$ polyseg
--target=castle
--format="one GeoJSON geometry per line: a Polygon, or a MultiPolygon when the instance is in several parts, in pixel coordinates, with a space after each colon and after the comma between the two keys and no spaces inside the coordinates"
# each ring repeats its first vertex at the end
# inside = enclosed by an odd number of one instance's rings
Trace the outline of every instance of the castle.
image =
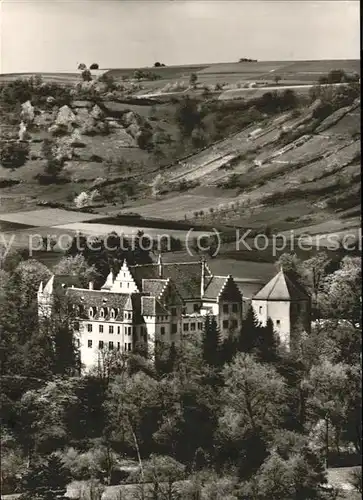
{"type": "MultiPolygon", "coordinates": [[[[213,315],[216,319],[223,339],[232,334],[238,334],[241,330],[246,310],[242,288],[233,276],[214,276],[205,260],[197,262],[163,263],[160,255],[157,263],[129,266],[125,261],[115,277],[111,271],[100,290],[95,290],[91,282],[88,289],[77,287],[77,277],[53,275],[45,285],[41,283],[38,292],[38,312],[40,318],[51,315],[55,295],[61,291],[67,298],[75,312],[74,332],[79,341],[81,361],[86,370],[95,365],[101,350],[133,351],[138,344],[143,344],[152,357],[159,343],[178,345],[183,335],[189,332],[197,335],[202,333],[206,316],[213,315]]],[[[270,316],[281,341],[289,348],[295,338],[298,325],[302,325],[306,331],[310,329],[310,297],[281,271],[246,302],[251,304],[259,321],[264,325],[270,316]]]]}

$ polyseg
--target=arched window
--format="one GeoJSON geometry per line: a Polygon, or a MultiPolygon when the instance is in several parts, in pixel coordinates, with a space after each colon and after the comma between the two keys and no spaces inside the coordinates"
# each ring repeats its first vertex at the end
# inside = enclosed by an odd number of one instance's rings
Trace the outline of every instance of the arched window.
{"type": "Polygon", "coordinates": [[[92,318],[93,318],[94,314],[94,310],[93,307],[90,307],[89,310],[89,317],[92,318]]]}
{"type": "Polygon", "coordinates": [[[104,318],[105,314],[105,312],[104,308],[101,308],[100,311],[100,317],[103,318],[104,318]]]}

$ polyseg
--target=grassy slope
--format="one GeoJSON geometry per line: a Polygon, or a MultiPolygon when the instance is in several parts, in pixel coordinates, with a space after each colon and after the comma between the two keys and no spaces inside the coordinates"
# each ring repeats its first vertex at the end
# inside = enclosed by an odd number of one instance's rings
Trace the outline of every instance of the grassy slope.
{"type": "MultiPolygon", "coordinates": [[[[328,198],[336,194],[349,191],[358,178],[359,161],[348,164],[360,150],[359,140],[352,141],[352,130],[359,130],[360,113],[358,108],[349,110],[345,115],[320,133],[316,133],[305,143],[274,158],[273,154],[282,149],[278,139],[282,126],[295,129],[302,117],[295,118],[288,114],[267,121],[263,126],[257,125],[245,129],[162,172],[165,182],[198,180],[200,186],[185,193],[171,193],[156,198],[151,196],[150,186],[162,164],[178,155],[178,130],[174,119],[176,104],[170,101],[152,106],[111,102],[105,103],[111,112],[122,112],[127,108],[149,120],[154,130],[164,131],[170,135],[172,144],[162,146],[165,158],[161,159],[136,147],[121,147],[117,132],[109,136],[84,138],[86,147],[78,151],[80,159],[69,161],[66,168],[73,182],[63,185],[41,186],[33,177],[43,171],[44,165],[39,155],[41,149],[42,133],[33,135],[38,142],[31,145],[34,156],[23,168],[13,171],[0,167],[0,178],[19,180],[20,185],[1,189],[2,199],[0,212],[14,211],[25,206],[34,207],[38,198],[53,201],[65,202],[77,193],[90,188],[96,178],[115,179],[116,185],[108,189],[115,191],[114,200],[101,209],[101,213],[118,213],[123,207],[117,198],[124,188],[118,179],[123,178],[136,185],[134,201],[129,197],[124,210],[137,212],[145,216],[193,220],[194,212],[203,210],[205,215],[195,220],[213,225],[223,222],[245,227],[268,225],[280,230],[323,223],[328,220],[340,220],[343,214],[348,220],[352,218],[349,212],[339,214],[325,205],[328,198]],[[239,186],[227,188],[232,173],[239,177],[239,186]],[[264,198],[276,192],[281,194],[274,200],[264,204],[264,198]],[[102,158],[101,164],[91,161],[91,154],[96,154],[102,158]],[[225,169],[223,165],[238,157],[232,168],[225,169]],[[323,194],[323,188],[331,183],[331,192],[323,194]],[[290,194],[297,187],[306,195],[290,194]],[[249,137],[258,128],[262,128],[261,132],[249,137]],[[114,163],[105,169],[105,161],[114,163]],[[255,166],[256,161],[263,161],[262,166],[255,166]],[[338,185],[344,176],[346,184],[338,185]],[[209,209],[214,209],[214,214],[209,214],[209,209]],[[323,150],[326,158],[320,158],[323,150]]],[[[209,65],[157,68],[151,70],[159,73],[165,81],[173,81],[177,78],[188,78],[191,72],[197,72],[199,78],[234,79],[250,80],[254,76],[262,79],[275,72],[299,80],[300,76],[310,74],[311,81],[332,68],[359,71],[359,61],[300,61],[292,62],[231,63],[209,65]]],[[[111,70],[110,74],[117,78],[123,77],[129,70],[111,70]]],[[[74,78],[74,74],[58,74],[55,78],[74,78]]]]}

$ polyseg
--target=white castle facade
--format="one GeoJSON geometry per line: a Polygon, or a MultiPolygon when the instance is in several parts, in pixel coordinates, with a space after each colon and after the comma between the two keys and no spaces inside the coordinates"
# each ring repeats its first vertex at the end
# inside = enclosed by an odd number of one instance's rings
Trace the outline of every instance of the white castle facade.
{"type": "MultiPolygon", "coordinates": [[[[200,335],[203,331],[206,315],[212,315],[216,318],[222,337],[243,332],[243,319],[245,312],[243,292],[233,276],[214,276],[205,261],[181,263],[163,263],[159,255],[158,263],[130,266],[125,261],[116,277],[110,273],[101,289],[95,290],[91,282],[88,288],[77,288],[77,277],[53,275],[45,285],[41,283],[38,292],[38,311],[40,319],[51,315],[55,296],[60,292],[66,296],[74,311],[74,334],[78,338],[82,365],[86,371],[96,365],[102,350],[130,352],[142,344],[153,357],[157,345],[161,343],[178,345],[185,333],[200,335]]],[[[271,317],[274,327],[282,342],[289,348],[294,338],[294,330],[302,323],[307,330],[310,324],[310,297],[294,284],[281,271],[249,300],[259,321],[263,324],[271,317]]]]}

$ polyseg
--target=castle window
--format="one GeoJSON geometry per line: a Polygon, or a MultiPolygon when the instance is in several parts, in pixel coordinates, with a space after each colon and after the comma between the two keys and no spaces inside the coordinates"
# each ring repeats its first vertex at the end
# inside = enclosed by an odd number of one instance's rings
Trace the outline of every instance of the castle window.
{"type": "Polygon", "coordinates": [[[117,329],[117,334],[120,334],[121,328],[120,330],[120,326],[118,326],[117,329]]]}
{"type": "Polygon", "coordinates": [[[236,320],[232,320],[231,323],[231,327],[235,329],[235,327],[236,329],[238,325],[238,321],[236,320]]]}
{"type": "Polygon", "coordinates": [[[115,317],[115,311],[116,310],[112,309],[110,315],[113,320],[115,317]]]}
{"type": "Polygon", "coordinates": [[[191,331],[195,331],[196,329],[196,324],[195,323],[191,323],[190,325],[190,329],[191,331]]]}
{"type": "Polygon", "coordinates": [[[175,317],[177,315],[176,308],[172,308],[171,311],[172,316],[175,317]]]}
{"type": "Polygon", "coordinates": [[[128,343],[128,351],[131,351],[132,344],[130,343],[128,343]]]}
{"type": "Polygon", "coordinates": [[[172,330],[170,331],[174,334],[177,333],[177,324],[173,323],[172,326],[172,330]]]}
{"type": "Polygon", "coordinates": [[[202,330],[203,328],[203,323],[202,322],[198,322],[198,330],[202,330]]]}
{"type": "Polygon", "coordinates": [[[276,320],[276,326],[280,327],[280,320],[276,320]]]}
{"type": "Polygon", "coordinates": [[[129,288],[129,284],[130,285],[128,281],[127,283],[127,288],[129,288]]]}
{"type": "Polygon", "coordinates": [[[190,324],[186,323],[183,325],[183,331],[188,332],[189,330],[189,325],[190,324]]]}
{"type": "Polygon", "coordinates": [[[228,320],[224,320],[223,323],[223,329],[228,329],[229,324],[228,320]]]}
{"type": "Polygon", "coordinates": [[[88,340],[88,348],[92,348],[92,340],[88,340]]]}
{"type": "Polygon", "coordinates": [[[104,345],[104,343],[101,339],[99,342],[99,349],[103,349],[104,345]]]}
{"type": "Polygon", "coordinates": [[[161,335],[164,335],[165,333],[165,327],[161,327],[160,331],[161,335]]]}
{"type": "Polygon", "coordinates": [[[198,312],[200,308],[200,307],[198,303],[194,303],[196,304],[193,304],[193,310],[194,312],[198,312]]]}
{"type": "Polygon", "coordinates": [[[125,343],[124,346],[124,351],[128,350],[127,349],[127,343],[125,343]]]}
{"type": "Polygon", "coordinates": [[[103,325],[99,325],[99,333],[103,333],[104,330],[104,326],[103,325]]]}
{"type": "Polygon", "coordinates": [[[92,332],[92,324],[88,324],[87,327],[88,332],[92,332]]]}
{"type": "Polygon", "coordinates": [[[109,328],[109,333],[112,334],[114,333],[114,329],[113,325],[110,325],[109,328]]]}
{"type": "Polygon", "coordinates": [[[74,324],[74,329],[75,331],[79,331],[79,329],[80,325],[78,321],[77,320],[74,324]]]}
{"type": "Polygon", "coordinates": [[[262,314],[263,307],[261,305],[259,308],[259,314],[262,314]]]}
{"type": "Polygon", "coordinates": [[[187,310],[185,306],[182,310],[182,314],[185,315],[187,311],[187,310]]]}
{"type": "Polygon", "coordinates": [[[229,312],[229,305],[227,304],[223,304],[223,312],[224,314],[228,314],[229,312]]]}
{"type": "Polygon", "coordinates": [[[120,342],[117,342],[117,351],[120,351],[120,342]]]}
{"type": "Polygon", "coordinates": [[[113,342],[111,340],[109,343],[109,349],[112,350],[113,350],[114,346],[113,342]]]}
{"type": "Polygon", "coordinates": [[[232,311],[233,313],[237,313],[238,311],[238,304],[232,304],[232,311]]]}
{"type": "Polygon", "coordinates": [[[94,315],[94,311],[92,307],[90,308],[89,309],[89,317],[93,317],[94,315]]]}
{"type": "Polygon", "coordinates": [[[105,316],[104,311],[104,310],[102,307],[100,310],[100,317],[103,318],[104,318],[104,314],[105,316]]]}

